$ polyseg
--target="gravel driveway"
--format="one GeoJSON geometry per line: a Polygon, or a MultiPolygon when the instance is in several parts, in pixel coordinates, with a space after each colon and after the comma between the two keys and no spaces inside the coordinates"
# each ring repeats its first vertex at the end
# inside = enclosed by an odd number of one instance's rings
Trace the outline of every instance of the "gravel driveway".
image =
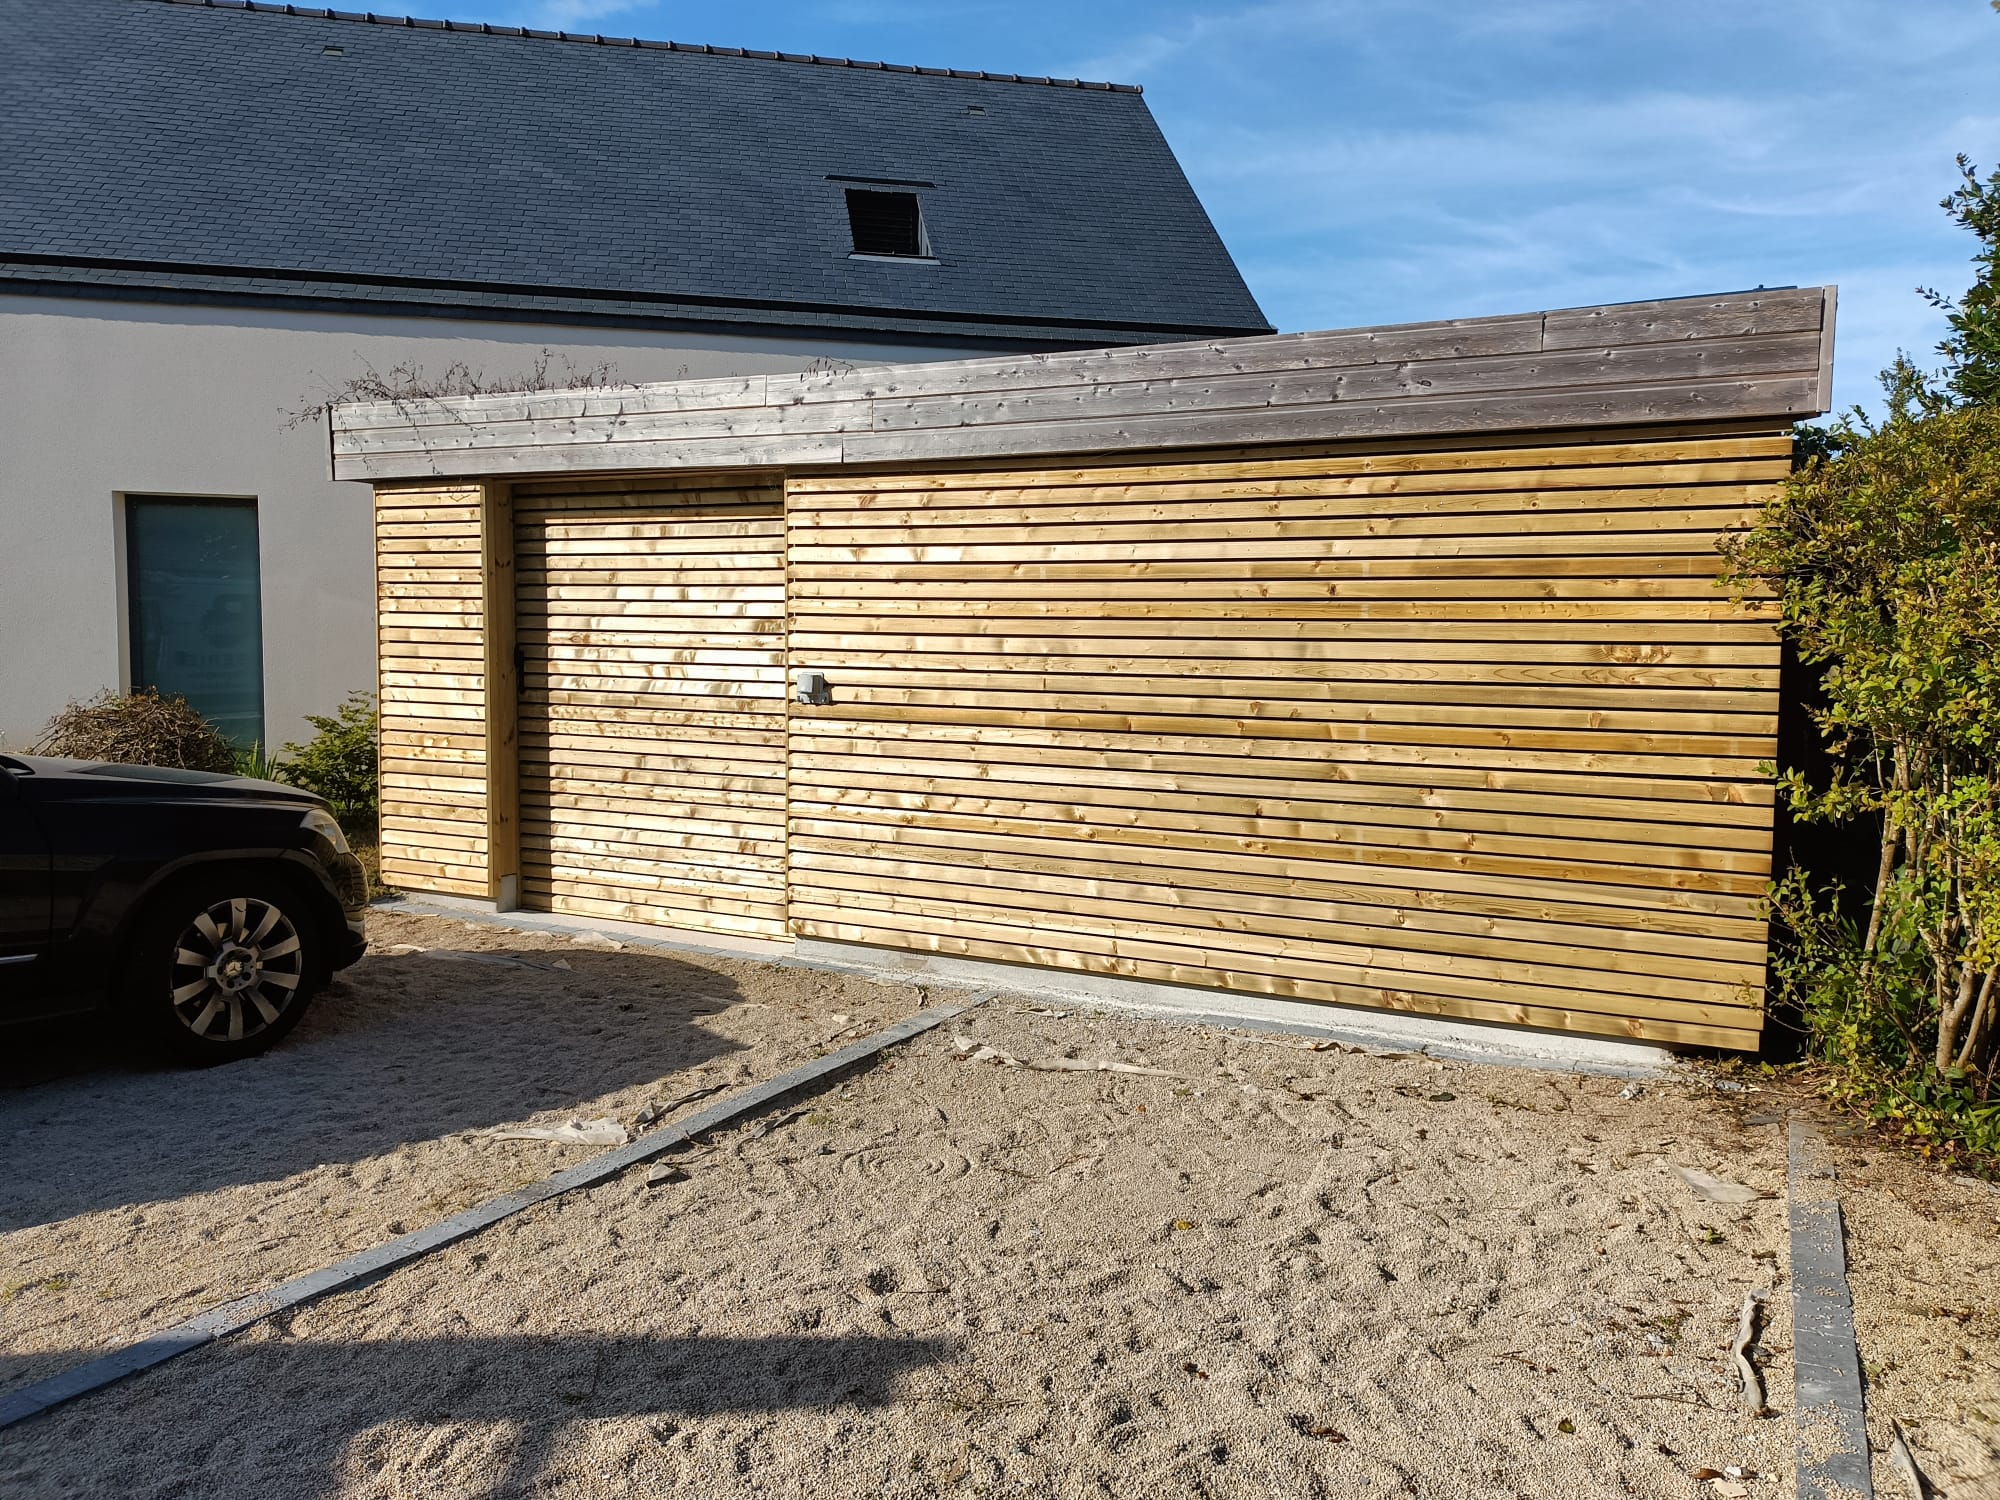
{"type": "MultiPolygon", "coordinates": [[[[1742,1411],[1725,1348],[1746,1292],[1772,1292],[1759,1346],[1779,1417],[1791,1408],[1782,1124],[1760,1123],[1772,1096],[1673,1082],[1621,1095],[1621,1082],[1373,1054],[1287,1037],[1061,1012],[1001,998],[793,1111],[716,1136],[681,1159],[686,1177],[649,1188],[643,1170],[532,1211],[414,1265],[0,1435],[0,1491],[12,1496],[964,1495],[1425,1496],[1790,1495],[1791,1426],[1742,1411]],[[1735,1206],[1703,1200],[1674,1169],[1704,1170],[1769,1195],[1735,1206]]],[[[261,1062],[188,1076],[59,1055],[21,1065],[0,1101],[0,1143],[23,1169],[0,1187],[0,1388],[587,1156],[592,1149],[472,1135],[503,1123],[612,1114],[775,1073],[842,1038],[922,1008],[918,990],[757,964],[582,949],[566,939],[383,916],[372,956],[286,1046],[261,1062]]],[[[1897,1407],[1955,1497],[1991,1480],[1996,1403],[1980,1405],[1999,1341],[1990,1297],[1995,1196],[1875,1161],[1869,1191],[1925,1225],[1926,1309],[1864,1305],[1864,1353],[1903,1372],[1897,1407]]],[[[1867,1237],[1911,1230],[1879,1205],[1858,1214],[1858,1275],[1894,1252],[1867,1237]]]]}

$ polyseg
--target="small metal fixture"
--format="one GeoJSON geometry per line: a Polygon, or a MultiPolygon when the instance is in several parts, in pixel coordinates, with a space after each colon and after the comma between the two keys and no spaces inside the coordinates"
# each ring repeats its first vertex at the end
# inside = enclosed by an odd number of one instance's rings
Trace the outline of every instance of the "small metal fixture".
{"type": "Polygon", "coordinates": [[[799,703],[818,706],[829,705],[832,701],[830,687],[824,674],[816,671],[801,670],[794,673],[795,698],[799,703]]]}

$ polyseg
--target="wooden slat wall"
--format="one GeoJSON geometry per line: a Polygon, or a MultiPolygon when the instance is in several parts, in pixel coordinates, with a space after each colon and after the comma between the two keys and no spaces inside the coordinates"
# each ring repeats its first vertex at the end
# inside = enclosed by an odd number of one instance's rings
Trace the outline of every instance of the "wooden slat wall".
{"type": "Polygon", "coordinates": [[[486,620],[483,612],[482,489],[481,485],[378,486],[376,497],[379,639],[381,870],[386,882],[401,888],[486,898],[492,894],[488,861],[486,620]]]}
{"type": "Polygon", "coordinates": [[[677,485],[669,479],[514,485],[518,635],[521,651],[519,759],[523,904],[540,909],[760,937],[784,936],[785,738],[783,509],[781,491],[770,478],[734,482],[712,478],[677,485]]]}
{"type": "Polygon", "coordinates": [[[1770,424],[1363,445],[1228,456],[792,479],[788,486],[792,666],[825,670],[835,703],[792,710],[790,917],[800,935],[1412,1011],[1696,1044],[1752,1047],[1760,1030],[1765,928],[1756,910],[1769,870],[1773,791],[1756,766],[1774,755],[1778,650],[1767,608],[1737,609],[1715,585],[1717,533],[1743,522],[1788,467],[1790,437],[1770,424]]]}

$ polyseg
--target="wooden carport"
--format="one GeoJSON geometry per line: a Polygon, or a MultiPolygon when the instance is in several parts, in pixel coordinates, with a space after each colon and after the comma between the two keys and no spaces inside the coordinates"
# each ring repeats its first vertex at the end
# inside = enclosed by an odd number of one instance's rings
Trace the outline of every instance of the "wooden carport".
{"type": "Polygon", "coordinates": [[[1790,466],[1790,423],[1828,408],[1833,292],[1814,287],[1378,329],[598,390],[345,406],[334,423],[334,474],[376,483],[380,566],[384,874],[403,887],[736,936],[819,939],[1262,994],[1672,1042],[1752,1047],[1761,1028],[1766,931],[1758,905],[1771,868],[1779,652],[1769,607],[1719,590],[1716,537],[1751,517],[1790,466]],[[824,676],[827,701],[799,701],[806,673],[824,676]]]}

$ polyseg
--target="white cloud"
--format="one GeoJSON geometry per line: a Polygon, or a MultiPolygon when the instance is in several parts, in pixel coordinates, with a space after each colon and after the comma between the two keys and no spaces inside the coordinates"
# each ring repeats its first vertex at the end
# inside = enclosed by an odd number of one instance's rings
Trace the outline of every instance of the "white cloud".
{"type": "Polygon", "coordinates": [[[1953,291],[1966,284],[1971,243],[1937,211],[1961,149],[1990,168],[2000,157],[2000,118],[1990,80],[2000,75],[2000,19],[1974,0],[1774,0],[1673,5],[1646,0],[1116,0],[673,0],[453,0],[452,11],[576,30],[622,29],[647,35],[1144,84],[1154,113],[1267,312],[1283,327],[1334,327],[1722,290],[1767,283],[1836,281],[1842,286],[1839,398],[1870,399],[1874,372],[1902,346],[1928,360],[1939,322],[1910,289],[1922,281],[1953,291]]]}
{"type": "Polygon", "coordinates": [[[1963,286],[1971,244],[1936,210],[1961,149],[1992,165],[2000,145],[1989,80],[2000,67],[2000,21],[1943,0],[1907,0],[1893,9],[1841,0],[1740,9],[1603,7],[1549,0],[1517,6],[1361,6],[1329,2],[1184,11],[1124,47],[1164,127],[1262,303],[1281,327],[1333,327],[1818,281],[1842,284],[1839,400],[1873,400],[1873,374],[1902,346],[1928,361],[1939,322],[1910,289],[1920,281],[1963,286]]]}

